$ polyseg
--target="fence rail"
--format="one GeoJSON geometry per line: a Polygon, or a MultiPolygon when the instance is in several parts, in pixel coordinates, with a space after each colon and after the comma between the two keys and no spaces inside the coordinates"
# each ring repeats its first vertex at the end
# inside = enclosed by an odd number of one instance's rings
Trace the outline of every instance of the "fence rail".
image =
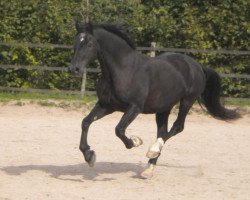
{"type": "MultiPolygon", "coordinates": [[[[12,65],[0,64],[0,68],[5,69],[11,69],[9,68],[16,69],[27,69],[31,70],[31,69],[43,71],[68,71],[68,68],[66,67],[54,67],[42,66],[38,66],[22,65],[12,65]]],[[[92,68],[87,68],[87,72],[89,72],[98,73],[102,71],[100,69],[92,68]]]]}
{"type": "Polygon", "coordinates": [[[155,51],[168,52],[191,53],[198,53],[215,54],[222,54],[239,55],[250,55],[250,51],[245,51],[227,50],[216,50],[198,49],[192,49],[174,48],[164,48],[154,47],[138,47],[137,50],[142,51],[155,51]]]}
{"type": "Polygon", "coordinates": [[[0,46],[17,47],[22,47],[37,48],[41,48],[52,49],[56,48],[65,49],[71,49],[74,47],[71,45],[55,44],[50,44],[34,43],[12,43],[0,42],[0,46]]]}
{"type": "MultiPolygon", "coordinates": [[[[250,55],[250,51],[234,50],[218,50],[198,49],[194,49],[174,48],[165,48],[155,47],[155,45],[150,46],[152,47],[137,47],[137,50],[140,51],[154,51],[171,52],[190,53],[197,53],[216,54],[222,54],[241,55],[250,55]]],[[[54,49],[54,48],[67,49],[71,49],[74,47],[71,45],[56,44],[52,44],[32,43],[12,43],[0,42],[0,46],[19,47],[39,48],[54,49]]]]}
{"type": "MultiPolygon", "coordinates": [[[[31,70],[31,69],[43,71],[66,71],[69,69],[66,67],[54,67],[42,66],[38,66],[20,65],[10,65],[0,64],[0,68],[7,69],[11,68],[16,69],[27,69],[31,70]]],[[[245,79],[249,79],[250,81],[250,75],[246,74],[220,74],[219,73],[220,77],[227,78],[232,78],[245,79]]],[[[101,71],[100,69],[92,68],[87,68],[87,72],[96,73],[100,73],[101,71]]]]}
{"type": "MultiPolygon", "coordinates": [[[[250,51],[223,50],[192,49],[174,48],[158,48],[155,43],[151,43],[151,47],[138,47],[137,50],[140,51],[151,51],[151,57],[154,57],[156,51],[169,52],[192,53],[218,54],[222,54],[237,55],[237,56],[242,55],[246,56],[250,55],[250,51]]],[[[82,84],[83,89],[82,87],[81,91],[58,90],[40,89],[26,89],[10,87],[6,87],[0,86],[0,90],[5,91],[33,92],[44,93],[56,94],[61,93],[66,94],[70,94],[83,95],[83,93],[87,95],[93,95],[96,93],[93,91],[85,91],[85,85],[86,84],[82,84]]],[[[72,49],[73,47],[72,45],[54,44],[46,44],[24,43],[12,43],[0,42],[0,46],[17,47],[39,48],[52,49],[57,49],[55,48],[64,49],[72,49]]],[[[5,69],[13,68],[14,69],[29,69],[45,71],[68,71],[67,67],[58,67],[38,66],[20,65],[16,65],[0,64],[0,68],[5,69]]],[[[246,74],[220,74],[221,77],[226,78],[230,78],[245,79],[250,80],[250,75],[246,74]]],[[[88,68],[86,72],[97,73],[102,72],[98,69],[88,68]]],[[[238,101],[250,101],[250,98],[237,98],[238,101]]],[[[85,80],[83,80],[83,83],[87,80],[85,75],[85,80]]],[[[233,98],[227,98],[230,99],[235,99],[233,98]]]]}

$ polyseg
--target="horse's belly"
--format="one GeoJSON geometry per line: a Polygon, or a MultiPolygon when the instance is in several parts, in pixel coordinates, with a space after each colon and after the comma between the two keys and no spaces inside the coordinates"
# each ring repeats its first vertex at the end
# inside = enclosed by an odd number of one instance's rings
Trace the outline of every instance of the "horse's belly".
{"type": "Polygon", "coordinates": [[[153,113],[162,112],[166,111],[170,109],[178,102],[179,102],[182,97],[185,96],[186,90],[184,86],[179,86],[181,85],[178,86],[171,89],[168,88],[168,89],[165,88],[161,90],[154,90],[150,92],[148,96],[144,106],[143,113],[153,113]]]}

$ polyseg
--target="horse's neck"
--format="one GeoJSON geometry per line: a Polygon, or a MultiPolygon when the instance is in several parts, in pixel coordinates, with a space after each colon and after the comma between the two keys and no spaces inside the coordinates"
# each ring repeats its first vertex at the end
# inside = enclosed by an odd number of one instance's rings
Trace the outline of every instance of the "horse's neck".
{"type": "Polygon", "coordinates": [[[135,51],[135,50],[130,47],[126,42],[116,36],[115,36],[110,33],[106,33],[105,35],[101,35],[97,36],[97,40],[100,47],[98,58],[99,59],[102,70],[102,74],[107,78],[111,79],[120,74],[127,70],[126,69],[130,70],[130,68],[134,67],[132,63],[134,63],[133,59],[134,59],[133,53],[134,55],[135,51]]]}
{"type": "Polygon", "coordinates": [[[103,58],[110,68],[111,67],[120,68],[124,68],[128,67],[124,61],[124,59],[125,61],[127,56],[128,56],[135,52],[134,51],[132,48],[127,45],[120,43],[122,45],[116,44],[110,43],[107,41],[105,41],[102,45],[101,43],[101,47],[100,51],[102,52],[103,58]]]}
{"type": "Polygon", "coordinates": [[[111,74],[107,65],[109,65],[105,62],[107,61],[105,60],[103,52],[99,51],[101,52],[98,52],[98,59],[100,64],[102,75],[107,82],[112,82],[112,79],[111,74]]]}

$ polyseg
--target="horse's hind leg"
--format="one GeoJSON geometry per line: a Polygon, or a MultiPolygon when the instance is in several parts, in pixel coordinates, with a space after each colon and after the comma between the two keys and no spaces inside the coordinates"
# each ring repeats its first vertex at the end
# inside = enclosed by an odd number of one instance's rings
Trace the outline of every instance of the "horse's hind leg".
{"type": "Polygon", "coordinates": [[[97,103],[88,116],[83,119],[82,124],[82,133],[81,137],[80,146],[79,148],[83,154],[86,162],[92,167],[94,164],[96,156],[93,150],[90,150],[90,146],[88,145],[87,140],[88,131],[89,127],[93,121],[97,120],[113,112],[113,110],[101,107],[99,103],[97,103]]]}
{"type": "Polygon", "coordinates": [[[178,114],[177,118],[169,132],[168,131],[164,138],[164,142],[170,138],[171,137],[183,131],[184,127],[185,120],[188,113],[190,109],[194,103],[196,99],[183,99],[180,101],[180,105],[178,114]]]}
{"type": "MultiPolygon", "coordinates": [[[[169,132],[167,130],[167,123],[166,126],[165,131],[161,131],[161,133],[163,140],[163,144],[170,138],[171,137],[182,131],[184,129],[184,125],[186,117],[190,109],[195,101],[195,99],[190,100],[184,99],[180,101],[180,106],[177,118],[174,124],[169,132]]],[[[150,149],[146,156],[150,158],[149,163],[149,167],[140,175],[145,178],[151,178],[153,175],[153,170],[160,155],[160,150],[158,154],[156,153],[149,153],[150,151],[150,149]]],[[[156,145],[160,145],[156,142],[153,146],[156,145]]],[[[162,130],[158,125],[158,122],[157,125],[159,129],[162,130]]],[[[161,149],[162,147],[163,146],[162,144],[161,149]]],[[[163,123],[162,126],[163,128],[163,123]]]]}
{"type": "Polygon", "coordinates": [[[163,139],[168,130],[168,119],[171,109],[166,112],[156,114],[157,132],[157,139],[155,143],[151,146],[147,154],[147,157],[151,157],[151,159],[149,159],[148,165],[149,165],[147,169],[146,169],[142,172],[141,176],[145,178],[151,178],[153,175],[153,171],[155,167],[158,158],[159,158],[161,150],[164,144],[164,140],[163,139]]]}
{"type": "Polygon", "coordinates": [[[164,144],[164,135],[167,133],[168,129],[168,118],[171,110],[169,110],[169,111],[161,113],[156,113],[157,132],[157,138],[156,142],[152,145],[147,153],[147,157],[151,158],[155,158],[159,155],[164,144]]]}

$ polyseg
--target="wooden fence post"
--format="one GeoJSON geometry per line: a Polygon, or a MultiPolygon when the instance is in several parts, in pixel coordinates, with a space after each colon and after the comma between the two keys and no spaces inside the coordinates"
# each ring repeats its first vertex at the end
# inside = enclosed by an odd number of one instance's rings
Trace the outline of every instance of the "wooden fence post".
{"type": "Polygon", "coordinates": [[[86,0],[86,7],[87,11],[86,20],[87,24],[89,21],[89,0],[86,0]]]}
{"type": "Polygon", "coordinates": [[[85,67],[82,79],[81,90],[81,96],[83,97],[85,93],[86,85],[87,71],[85,67]]]}
{"type": "MultiPolygon", "coordinates": [[[[81,96],[83,97],[85,93],[86,87],[87,71],[85,66],[85,68],[83,74],[81,88],[81,96]]],[[[86,0],[86,3],[85,0],[83,0],[83,6],[85,3],[86,9],[86,13],[87,11],[86,16],[86,21],[88,24],[89,20],[89,0],[86,0]]]]}
{"type": "Polygon", "coordinates": [[[151,42],[151,47],[152,49],[150,53],[150,57],[155,57],[155,54],[156,42],[151,42]]]}

